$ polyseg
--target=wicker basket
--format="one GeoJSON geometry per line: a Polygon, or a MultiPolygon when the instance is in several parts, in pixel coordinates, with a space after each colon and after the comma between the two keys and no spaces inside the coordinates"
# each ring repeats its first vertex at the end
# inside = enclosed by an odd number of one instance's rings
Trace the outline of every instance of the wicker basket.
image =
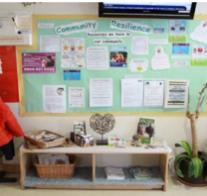
{"type": "Polygon", "coordinates": [[[70,178],[74,175],[75,165],[75,156],[72,156],[71,163],[67,164],[57,164],[45,165],[36,163],[35,165],[37,173],[37,175],[41,178],[70,178]]]}

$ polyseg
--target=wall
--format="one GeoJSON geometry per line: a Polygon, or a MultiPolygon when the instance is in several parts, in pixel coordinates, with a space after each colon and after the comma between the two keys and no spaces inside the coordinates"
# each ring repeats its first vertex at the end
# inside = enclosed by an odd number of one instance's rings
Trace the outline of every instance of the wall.
{"type": "MultiPolygon", "coordinates": [[[[0,15],[6,13],[17,12],[23,10],[29,11],[35,14],[97,14],[97,3],[38,3],[34,5],[25,8],[19,3],[0,3],[0,15]]],[[[70,131],[72,130],[72,125],[74,121],[86,120],[87,124],[87,130],[96,136],[98,136],[91,132],[88,125],[88,121],[90,116],[70,117],[20,117],[18,114],[18,103],[9,104],[25,131],[39,129],[47,129],[57,131],[64,134],[68,136],[70,131]]],[[[153,116],[156,120],[156,137],[165,139],[172,148],[174,143],[179,141],[183,139],[190,139],[190,129],[188,120],[183,116],[176,117],[172,116],[153,116]]],[[[136,130],[138,120],[140,116],[116,116],[116,125],[114,130],[111,134],[116,134],[130,139],[136,130]]],[[[198,130],[199,144],[202,149],[205,149],[207,145],[207,117],[200,117],[198,121],[198,130]]],[[[196,14],[203,14],[207,13],[207,3],[199,3],[197,7],[196,14]]],[[[16,144],[17,148],[21,142],[20,140],[17,140],[16,144]]],[[[199,91],[201,87],[198,87],[198,91],[199,91]]]]}

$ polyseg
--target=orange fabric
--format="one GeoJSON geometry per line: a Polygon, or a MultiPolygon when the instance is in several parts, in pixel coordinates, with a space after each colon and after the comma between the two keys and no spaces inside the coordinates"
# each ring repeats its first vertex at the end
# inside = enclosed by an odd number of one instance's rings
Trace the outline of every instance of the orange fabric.
{"type": "Polygon", "coordinates": [[[24,136],[24,133],[22,129],[17,121],[15,117],[8,106],[2,101],[1,97],[0,96],[0,146],[2,146],[6,144],[15,136],[19,137],[24,136]]]}

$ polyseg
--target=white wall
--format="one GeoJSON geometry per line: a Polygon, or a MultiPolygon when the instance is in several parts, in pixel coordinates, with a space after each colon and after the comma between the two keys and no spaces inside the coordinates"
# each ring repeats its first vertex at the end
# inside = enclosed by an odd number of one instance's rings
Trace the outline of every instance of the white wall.
{"type": "MultiPolygon", "coordinates": [[[[97,3],[38,3],[34,5],[24,8],[21,3],[0,3],[0,13],[8,13],[25,10],[30,11],[34,14],[97,14],[97,3]]],[[[83,120],[87,121],[87,130],[95,135],[88,126],[88,122],[89,116],[71,117],[25,117],[23,118],[18,115],[18,104],[9,104],[9,105],[17,117],[25,131],[31,130],[42,129],[47,129],[51,130],[58,131],[68,136],[70,131],[72,130],[72,125],[74,121],[83,120]]],[[[156,137],[162,138],[166,140],[171,147],[173,147],[174,143],[179,141],[183,139],[190,139],[190,134],[189,123],[185,116],[178,117],[168,116],[153,116],[156,120],[156,137]]],[[[136,132],[137,123],[140,116],[116,116],[116,124],[115,128],[112,133],[121,136],[126,137],[130,139],[132,135],[136,132]]],[[[207,117],[200,117],[198,121],[198,128],[199,144],[202,149],[206,148],[207,144],[207,117]]],[[[207,14],[207,3],[198,3],[196,14],[207,14]]],[[[198,91],[201,89],[198,87],[198,91]]]]}
{"type": "MultiPolygon", "coordinates": [[[[97,15],[98,13],[98,3],[37,3],[30,6],[28,6],[24,7],[21,3],[0,3],[0,16],[2,12],[3,13],[6,13],[22,11],[29,11],[33,13],[34,14],[93,14],[97,15]]],[[[196,10],[196,14],[206,14],[207,12],[207,3],[203,2],[198,2],[197,5],[196,10]]]]}

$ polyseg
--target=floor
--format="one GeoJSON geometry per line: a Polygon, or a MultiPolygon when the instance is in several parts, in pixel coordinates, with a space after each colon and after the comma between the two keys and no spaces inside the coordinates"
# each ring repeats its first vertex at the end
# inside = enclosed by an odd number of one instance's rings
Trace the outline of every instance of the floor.
{"type": "Polygon", "coordinates": [[[199,188],[185,186],[185,185],[181,184],[173,179],[169,179],[168,189],[166,192],[154,190],[149,190],[145,191],[139,190],[134,191],[122,190],[105,190],[107,191],[99,190],[54,190],[32,189],[28,189],[22,190],[18,184],[14,185],[15,184],[11,185],[1,184],[0,187],[0,196],[53,196],[64,196],[68,195],[73,196],[112,196],[116,195],[121,196],[170,196],[206,196],[207,194],[207,187],[203,187],[199,188]],[[62,194],[60,195],[57,194],[62,194]]]}

